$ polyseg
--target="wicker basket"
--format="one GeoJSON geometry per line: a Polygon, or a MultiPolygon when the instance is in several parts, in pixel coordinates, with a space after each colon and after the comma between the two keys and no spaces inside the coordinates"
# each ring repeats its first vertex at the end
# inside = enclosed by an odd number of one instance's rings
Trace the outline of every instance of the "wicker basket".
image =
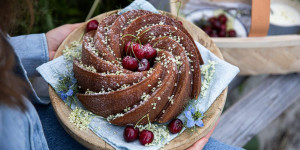
{"type": "MultiPolygon", "coordinates": [[[[285,35],[283,36],[268,36],[258,37],[236,38],[213,38],[213,40],[220,49],[224,57],[224,59],[230,63],[239,67],[241,71],[240,74],[243,75],[270,74],[284,74],[294,72],[300,72],[300,35],[285,35]]],[[[174,0],[170,0],[171,13],[175,15],[177,13],[178,3],[174,3],[174,0]]],[[[230,0],[230,2],[234,2],[251,3],[251,1],[247,0],[230,0]]],[[[182,0],[182,8],[184,8],[185,4],[188,3],[188,0],[182,0]]],[[[207,0],[209,1],[218,2],[223,2],[227,0],[207,0]]],[[[266,34],[268,30],[266,27],[265,31],[259,31],[258,33],[266,34]]],[[[252,29],[254,22],[252,22],[250,32],[255,32],[251,30],[258,30],[256,29],[252,29]]],[[[254,9],[252,9],[252,21],[254,12],[253,14],[254,9]]],[[[253,2],[256,0],[253,0],[252,4],[254,8],[255,6],[253,2]]],[[[269,26],[269,24],[268,17],[267,18],[267,22],[269,26]]],[[[265,10],[271,10],[269,8],[265,10]]],[[[272,0],[275,1],[280,1],[278,0],[272,0]]],[[[258,6],[262,7],[261,4],[258,6]]]]}

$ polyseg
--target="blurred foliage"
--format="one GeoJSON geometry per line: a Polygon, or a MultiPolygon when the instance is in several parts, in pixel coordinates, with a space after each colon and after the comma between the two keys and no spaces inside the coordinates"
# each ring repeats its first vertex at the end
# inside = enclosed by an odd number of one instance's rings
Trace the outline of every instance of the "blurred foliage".
{"type": "Polygon", "coordinates": [[[257,136],[254,136],[243,148],[247,150],[259,150],[259,141],[257,136]]]}
{"type": "MultiPolygon", "coordinates": [[[[28,20],[20,20],[17,27],[15,32],[14,30],[14,35],[18,35],[32,33],[43,33],[48,31],[58,26],[65,24],[73,23],[84,22],[86,17],[88,14],[95,0],[71,0],[73,1],[67,0],[37,0],[33,2],[34,10],[34,24],[32,30],[28,32],[29,25],[28,20]]],[[[100,0],[100,4],[97,7],[93,15],[94,16],[98,15],[105,12],[116,9],[124,8],[133,1],[131,0],[100,0]]]]}

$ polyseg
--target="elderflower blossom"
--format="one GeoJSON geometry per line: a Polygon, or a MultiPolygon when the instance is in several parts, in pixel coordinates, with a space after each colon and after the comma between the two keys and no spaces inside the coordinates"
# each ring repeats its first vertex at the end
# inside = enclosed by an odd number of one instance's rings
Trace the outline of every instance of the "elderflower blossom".
{"type": "Polygon", "coordinates": [[[87,128],[90,123],[92,118],[91,117],[92,113],[84,110],[80,108],[76,107],[70,114],[69,117],[69,121],[75,125],[75,126],[81,130],[83,130],[87,129],[87,128]]]}
{"type": "Polygon", "coordinates": [[[78,41],[74,41],[70,43],[72,44],[71,45],[70,47],[66,47],[62,52],[65,59],[65,60],[70,61],[72,61],[74,58],[79,59],[81,58],[81,54],[82,46],[78,41]]]}
{"type": "Polygon", "coordinates": [[[215,66],[217,63],[217,62],[209,60],[208,59],[208,64],[201,66],[201,74],[202,74],[204,78],[202,82],[201,93],[200,92],[201,97],[205,97],[206,95],[207,90],[209,87],[210,82],[215,72],[215,66]]]}
{"type": "Polygon", "coordinates": [[[97,71],[94,67],[95,66],[83,64],[81,61],[79,64],[80,67],[86,69],[84,70],[90,71],[94,73],[98,72],[97,71]]]}

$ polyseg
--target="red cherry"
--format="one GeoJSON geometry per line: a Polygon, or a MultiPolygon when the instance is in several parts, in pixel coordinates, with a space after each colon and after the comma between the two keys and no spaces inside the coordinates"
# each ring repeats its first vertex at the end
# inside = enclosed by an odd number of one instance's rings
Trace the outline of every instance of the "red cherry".
{"type": "Polygon", "coordinates": [[[217,18],[215,17],[211,17],[211,19],[210,17],[208,21],[212,24],[216,21],[217,21],[217,18]]]}
{"type": "Polygon", "coordinates": [[[212,25],[213,28],[219,30],[221,27],[221,25],[220,21],[217,20],[213,22],[212,25]]]}
{"type": "Polygon", "coordinates": [[[207,32],[205,33],[209,35],[212,31],[212,27],[210,26],[205,26],[203,30],[205,32],[207,32]]]}
{"type": "Polygon", "coordinates": [[[150,69],[150,62],[146,59],[142,59],[139,64],[138,67],[138,71],[143,72],[141,71],[146,71],[150,69]]]}
{"type": "Polygon", "coordinates": [[[136,71],[138,67],[138,61],[137,59],[130,56],[125,56],[123,59],[122,64],[124,68],[132,71],[136,71]]]}
{"type": "Polygon", "coordinates": [[[228,31],[228,36],[231,37],[236,37],[236,31],[233,29],[232,29],[228,31]]]}
{"type": "Polygon", "coordinates": [[[133,48],[133,51],[136,58],[140,60],[144,58],[146,54],[146,52],[144,50],[144,46],[140,44],[135,44],[133,48]]]}
{"type": "Polygon", "coordinates": [[[183,127],[183,122],[179,119],[175,119],[171,121],[168,126],[169,131],[174,134],[177,133],[179,133],[183,127]]]}
{"type": "Polygon", "coordinates": [[[180,21],[177,21],[182,25],[184,24],[180,21]]]}
{"type": "Polygon", "coordinates": [[[226,27],[227,29],[226,24],[221,24],[220,31],[225,31],[226,33],[226,27]]]}
{"type": "Polygon", "coordinates": [[[97,20],[92,20],[88,22],[86,28],[86,32],[93,31],[91,30],[96,30],[98,26],[98,24],[99,24],[97,20]]]}
{"type": "Polygon", "coordinates": [[[135,140],[136,139],[138,139],[139,133],[139,129],[137,128],[135,128],[131,125],[129,125],[125,127],[123,135],[124,139],[128,142],[131,142],[135,140]]]}
{"type": "Polygon", "coordinates": [[[227,18],[225,14],[222,14],[218,16],[218,20],[223,24],[227,22],[227,18]]]}
{"type": "Polygon", "coordinates": [[[226,31],[222,30],[220,32],[219,30],[218,36],[221,37],[226,37],[226,31]]]}
{"type": "Polygon", "coordinates": [[[146,53],[145,58],[148,59],[152,59],[156,57],[157,53],[156,49],[153,48],[150,44],[146,44],[145,46],[144,44],[144,49],[146,53]]]}
{"type": "Polygon", "coordinates": [[[144,130],[140,133],[139,140],[142,145],[144,145],[148,144],[152,142],[154,138],[154,134],[150,131],[148,130],[144,130]]]}
{"type": "Polygon", "coordinates": [[[125,55],[131,55],[133,51],[133,48],[137,43],[130,41],[126,43],[124,47],[124,51],[125,55]]]}

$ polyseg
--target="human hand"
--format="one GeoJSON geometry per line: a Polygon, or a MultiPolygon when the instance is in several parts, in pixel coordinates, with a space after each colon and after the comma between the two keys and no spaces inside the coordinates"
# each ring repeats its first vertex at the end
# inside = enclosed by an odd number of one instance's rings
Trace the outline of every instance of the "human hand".
{"type": "Polygon", "coordinates": [[[219,118],[218,120],[214,126],[209,132],[208,134],[200,139],[190,147],[186,150],[202,150],[208,141],[213,132],[217,125],[219,121],[219,118]]]}
{"type": "Polygon", "coordinates": [[[49,60],[52,60],[59,46],[68,35],[75,29],[79,27],[83,23],[78,23],[74,24],[68,24],[60,26],[51,30],[46,33],[46,36],[48,47],[49,60]]]}

